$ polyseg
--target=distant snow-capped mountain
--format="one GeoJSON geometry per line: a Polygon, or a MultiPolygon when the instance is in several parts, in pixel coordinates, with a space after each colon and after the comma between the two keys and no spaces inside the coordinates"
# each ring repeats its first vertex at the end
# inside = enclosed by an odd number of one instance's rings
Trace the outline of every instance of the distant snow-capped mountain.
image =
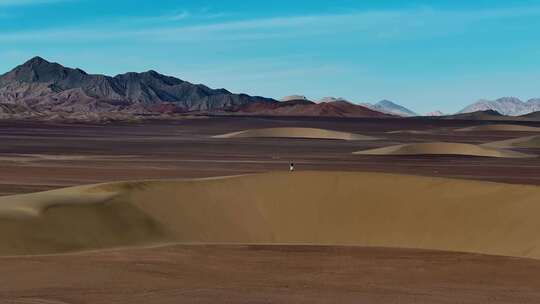
{"type": "MultiPolygon", "coordinates": [[[[383,100],[375,104],[367,103],[360,103],[359,105],[370,109],[374,111],[380,112],[385,114],[389,114],[397,116],[406,117],[418,116],[418,114],[406,108],[391,101],[387,100],[383,100]]],[[[352,103],[344,98],[338,97],[339,98],[333,97],[324,97],[317,102],[320,103],[343,102],[352,103]]]]}
{"type": "Polygon", "coordinates": [[[504,97],[493,101],[489,100],[481,100],[468,106],[458,113],[468,113],[481,111],[492,110],[496,111],[503,115],[518,116],[528,114],[533,112],[540,111],[540,98],[532,99],[525,102],[517,98],[513,97],[504,97]]]}
{"type": "Polygon", "coordinates": [[[302,100],[306,101],[309,99],[305,96],[301,95],[290,95],[288,96],[282,97],[281,100],[283,102],[287,102],[291,101],[302,100]]]}
{"type": "Polygon", "coordinates": [[[364,103],[362,105],[367,107],[373,110],[388,114],[396,115],[398,116],[407,117],[418,116],[418,114],[405,107],[388,100],[383,100],[375,104],[364,103]]]}
{"type": "Polygon", "coordinates": [[[349,101],[343,98],[339,97],[324,97],[319,100],[316,102],[321,103],[337,102],[340,101],[347,102],[351,103],[349,101]]]}
{"type": "Polygon", "coordinates": [[[438,110],[436,111],[430,112],[425,114],[425,116],[429,116],[434,117],[442,116],[446,115],[442,112],[438,110]]]}

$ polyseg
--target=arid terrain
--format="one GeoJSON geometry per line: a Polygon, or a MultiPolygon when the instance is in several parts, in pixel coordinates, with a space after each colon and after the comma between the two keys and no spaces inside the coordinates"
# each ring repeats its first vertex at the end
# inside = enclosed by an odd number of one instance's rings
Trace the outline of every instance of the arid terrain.
{"type": "Polygon", "coordinates": [[[291,303],[516,303],[536,303],[540,301],[540,246],[537,199],[540,195],[540,146],[535,145],[540,123],[518,123],[527,129],[486,121],[419,119],[220,117],[194,117],[175,120],[101,124],[70,124],[23,121],[0,121],[0,236],[0,270],[0,303],[291,303]],[[295,163],[297,172],[288,173],[290,161],[295,163]],[[354,153],[378,149],[385,153],[354,153]],[[470,128],[489,123],[490,127],[470,128]]]}
{"type": "MultiPolygon", "coordinates": [[[[431,142],[449,142],[475,144],[482,144],[539,134],[535,132],[497,131],[456,131],[454,130],[490,122],[419,119],[288,118],[217,117],[213,118],[196,118],[180,120],[98,125],[0,121],[0,159],[2,163],[2,174],[0,178],[0,194],[4,195],[39,191],[75,185],[124,180],[204,177],[286,170],[292,160],[299,170],[359,171],[403,173],[530,184],[540,184],[540,158],[494,158],[452,156],[382,156],[352,155],[353,152],[401,144],[431,142]],[[252,129],[277,127],[306,127],[327,129],[380,138],[370,141],[316,140],[276,138],[242,138],[220,139],[213,136],[252,129]]],[[[513,151],[529,154],[540,154],[540,149],[516,147],[513,151]]],[[[532,126],[540,126],[540,123],[527,123],[532,126]]]]}
{"type": "Polygon", "coordinates": [[[0,304],[208,304],[212,303],[399,304],[540,304],[540,67],[540,0],[430,1],[275,0],[271,1],[204,0],[160,1],[0,0],[0,304]]]}
{"type": "Polygon", "coordinates": [[[1,272],[12,274],[0,276],[0,296],[4,304],[39,304],[149,303],[171,304],[182,303],[401,303],[407,304],[420,303],[448,304],[452,303],[479,304],[538,303],[540,299],[540,262],[534,260],[432,251],[398,249],[331,246],[271,246],[190,245],[142,249],[94,252],[59,256],[45,256],[6,258],[0,259],[1,272]]]}

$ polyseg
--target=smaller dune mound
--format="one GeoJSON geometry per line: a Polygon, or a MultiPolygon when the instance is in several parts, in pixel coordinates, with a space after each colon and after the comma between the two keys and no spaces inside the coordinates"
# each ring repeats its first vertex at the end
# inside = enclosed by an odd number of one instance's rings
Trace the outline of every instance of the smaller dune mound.
{"type": "Polygon", "coordinates": [[[540,148],[540,136],[530,136],[517,138],[493,142],[482,145],[486,147],[501,148],[540,148]]]}
{"type": "Polygon", "coordinates": [[[287,127],[281,128],[253,129],[243,131],[214,136],[212,138],[292,138],[315,139],[351,140],[375,140],[378,138],[358,134],[329,130],[313,128],[287,127]]]}
{"type": "Polygon", "coordinates": [[[432,143],[419,143],[399,145],[392,146],[368,150],[356,152],[353,154],[364,155],[452,155],[475,156],[486,157],[509,158],[518,158],[533,157],[532,155],[511,151],[504,150],[476,145],[459,143],[434,142],[432,143]]]}
{"type": "Polygon", "coordinates": [[[429,131],[415,130],[396,130],[394,131],[389,131],[385,133],[390,134],[428,134],[433,133],[429,131]]]}
{"type": "Polygon", "coordinates": [[[491,124],[489,125],[483,125],[464,128],[459,129],[455,130],[461,132],[474,131],[500,131],[523,132],[540,132],[540,128],[521,125],[503,124],[491,124]]]}

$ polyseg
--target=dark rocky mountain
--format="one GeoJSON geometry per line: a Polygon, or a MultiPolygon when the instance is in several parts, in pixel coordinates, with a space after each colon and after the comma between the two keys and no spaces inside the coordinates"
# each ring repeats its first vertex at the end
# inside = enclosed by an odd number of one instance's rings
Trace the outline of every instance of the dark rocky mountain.
{"type": "Polygon", "coordinates": [[[438,118],[445,119],[468,120],[499,120],[507,118],[507,116],[503,115],[498,112],[494,110],[487,110],[483,111],[480,111],[464,113],[442,116],[438,117],[438,118]]]}
{"type": "Polygon", "coordinates": [[[535,111],[537,112],[534,112],[520,116],[523,119],[527,120],[540,121],[540,111],[535,111]]]}
{"type": "Polygon", "coordinates": [[[251,102],[275,103],[275,100],[261,97],[255,97],[244,94],[234,94],[224,89],[211,89],[203,85],[194,84],[172,77],[162,75],[154,71],[150,71],[142,73],[128,73],[112,77],[101,75],[91,75],[80,69],[67,68],[57,63],[51,63],[40,57],[36,57],[0,77],[0,103],[23,104],[39,110],[84,111],[103,111],[120,110],[139,111],[160,108],[151,106],[159,104],[171,104],[174,111],[213,111],[236,107],[251,102]]]}
{"type": "Polygon", "coordinates": [[[320,116],[347,117],[392,117],[365,107],[342,101],[315,103],[304,98],[292,97],[282,102],[268,98],[232,93],[224,89],[213,89],[200,84],[195,84],[173,77],[163,75],[153,71],[138,73],[126,73],[112,77],[103,75],[89,74],[80,69],[65,67],[57,63],[52,63],[40,57],[36,57],[0,76],[0,118],[49,118],[87,120],[120,117],[121,119],[151,115],[187,113],[233,115],[320,116]]]}

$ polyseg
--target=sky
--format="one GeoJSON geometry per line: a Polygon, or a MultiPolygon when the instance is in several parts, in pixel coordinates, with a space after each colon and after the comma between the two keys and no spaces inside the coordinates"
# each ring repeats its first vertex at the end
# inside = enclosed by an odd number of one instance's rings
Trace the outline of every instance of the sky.
{"type": "Polygon", "coordinates": [[[296,94],[303,95],[315,100],[326,96],[341,97],[357,103],[371,102],[387,99],[403,105],[421,114],[437,110],[452,113],[479,99],[494,99],[505,96],[514,96],[524,100],[540,96],[540,1],[480,0],[475,1],[311,0],[283,0],[261,1],[231,0],[152,0],[0,0],[0,73],[6,72],[36,55],[70,67],[78,67],[89,73],[113,75],[130,71],[140,72],[151,70],[215,88],[275,98],[296,94]]]}

